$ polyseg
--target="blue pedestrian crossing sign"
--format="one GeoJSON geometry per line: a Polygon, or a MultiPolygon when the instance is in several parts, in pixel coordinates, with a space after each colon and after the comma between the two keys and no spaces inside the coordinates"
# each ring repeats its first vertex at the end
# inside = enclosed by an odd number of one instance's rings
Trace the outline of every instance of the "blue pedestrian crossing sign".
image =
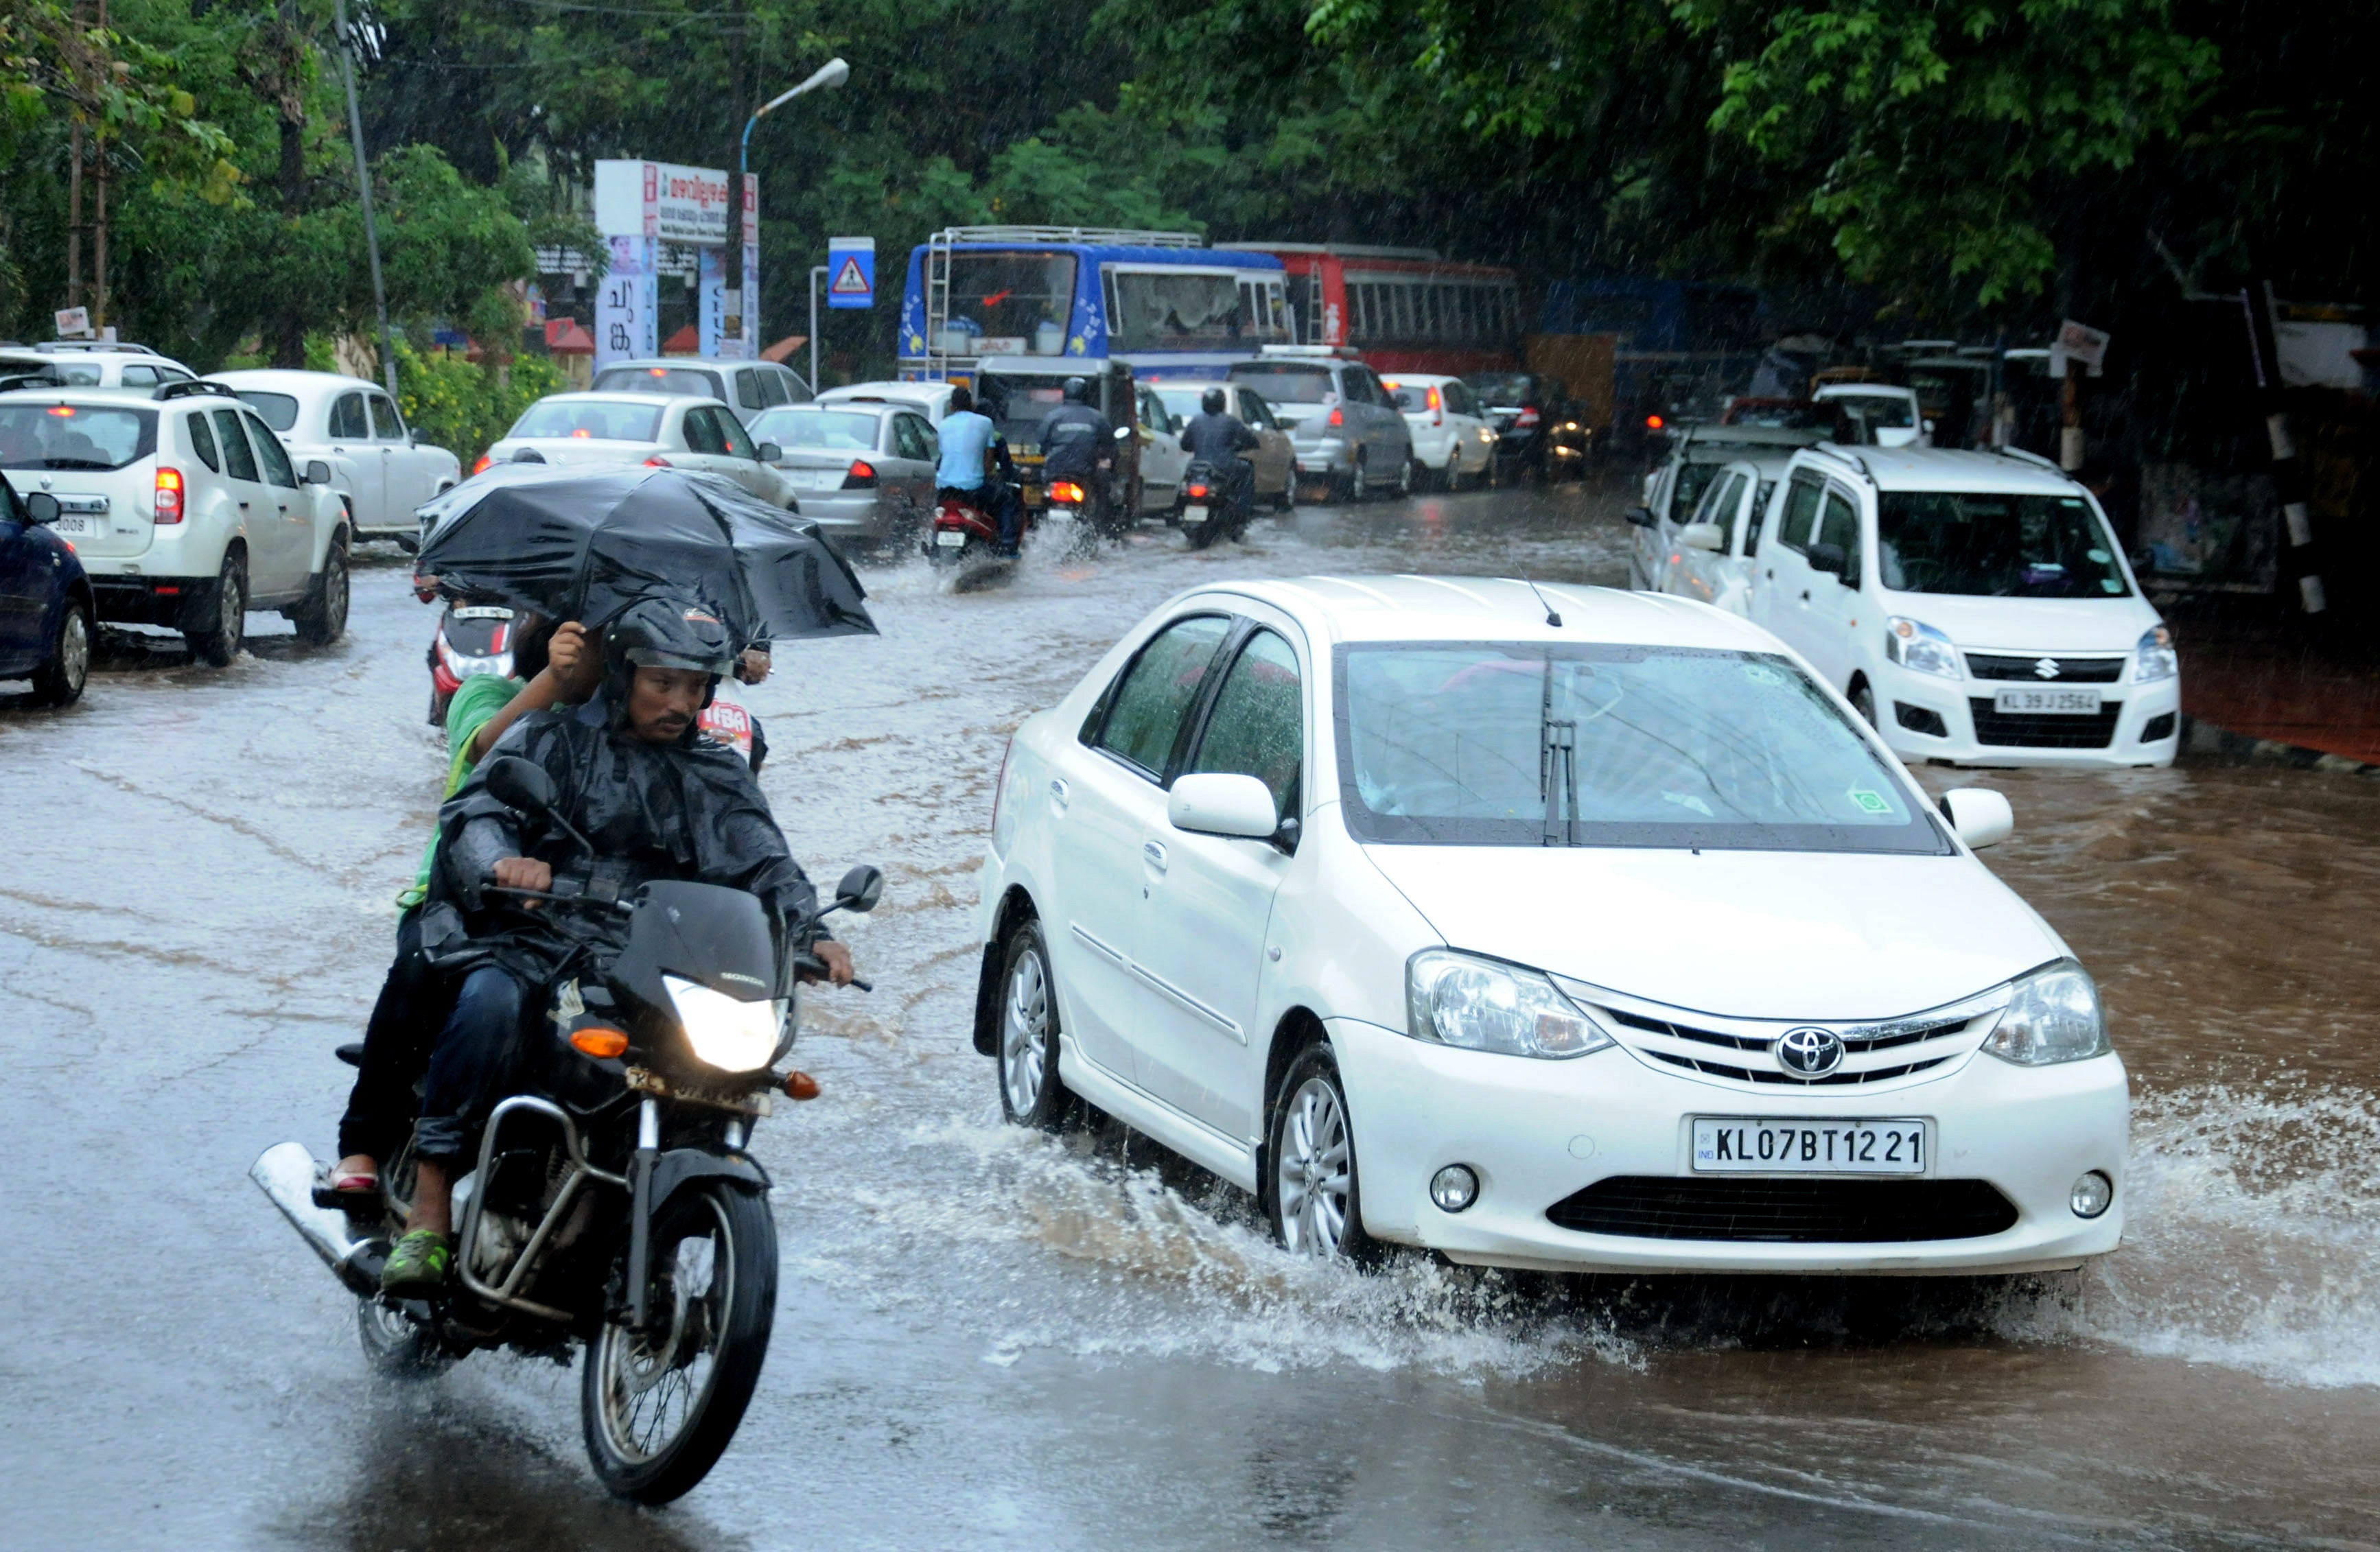
{"type": "Polygon", "coordinates": [[[830,238],[827,289],[831,309],[871,309],[874,296],[875,245],[872,236],[838,236],[830,238]]]}

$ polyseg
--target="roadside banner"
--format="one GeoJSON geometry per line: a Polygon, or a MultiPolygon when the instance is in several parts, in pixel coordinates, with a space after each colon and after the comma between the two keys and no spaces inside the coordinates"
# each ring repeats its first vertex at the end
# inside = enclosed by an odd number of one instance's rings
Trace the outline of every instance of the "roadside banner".
{"type": "Polygon", "coordinates": [[[830,309],[863,309],[872,308],[874,296],[875,245],[872,236],[835,236],[829,238],[828,293],[830,309]]]}

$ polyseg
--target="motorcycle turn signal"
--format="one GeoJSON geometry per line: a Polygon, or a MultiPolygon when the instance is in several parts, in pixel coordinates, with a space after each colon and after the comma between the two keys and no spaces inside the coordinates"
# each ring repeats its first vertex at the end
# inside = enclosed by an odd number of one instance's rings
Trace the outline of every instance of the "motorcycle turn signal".
{"type": "Polygon", "coordinates": [[[787,1073],[783,1085],[783,1092],[794,1101],[807,1101],[820,1097],[821,1088],[816,1078],[803,1071],[792,1070],[787,1073]]]}

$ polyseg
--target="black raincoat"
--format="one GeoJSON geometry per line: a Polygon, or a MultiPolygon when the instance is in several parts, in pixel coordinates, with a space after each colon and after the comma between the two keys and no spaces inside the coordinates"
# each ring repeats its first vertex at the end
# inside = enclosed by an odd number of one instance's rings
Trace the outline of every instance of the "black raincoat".
{"type": "MultiPolygon", "coordinates": [[[[492,963],[532,987],[587,967],[582,955],[601,964],[625,941],[625,916],[582,909],[525,911],[499,904],[505,897],[481,891],[480,881],[504,858],[521,855],[547,862],[554,871],[557,891],[624,898],[652,879],[695,881],[743,890],[757,895],[785,928],[816,910],[817,891],[794,858],[745,758],[693,728],[670,745],[652,745],[637,738],[601,697],[584,706],[533,712],[508,728],[470,779],[441,810],[439,860],[423,923],[424,951],[449,972],[492,963]],[[593,844],[592,860],[559,826],[509,810],[486,791],[484,776],[498,755],[520,756],[543,769],[554,784],[556,811],[593,844]]],[[[813,928],[793,939],[796,949],[828,936],[813,928]]]]}

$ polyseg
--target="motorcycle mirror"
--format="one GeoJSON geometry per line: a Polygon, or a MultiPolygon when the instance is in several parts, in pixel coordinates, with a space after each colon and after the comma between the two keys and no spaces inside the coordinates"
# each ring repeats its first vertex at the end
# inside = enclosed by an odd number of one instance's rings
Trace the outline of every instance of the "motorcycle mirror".
{"type": "Polygon", "coordinates": [[[843,908],[863,914],[871,911],[880,900],[883,885],[883,876],[879,868],[868,865],[857,865],[848,870],[837,885],[836,903],[843,908]]]}
{"type": "Polygon", "coordinates": [[[484,785],[489,793],[506,806],[521,813],[544,815],[550,812],[555,797],[552,780],[542,768],[518,756],[502,756],[488,763],[484,785]]]}

